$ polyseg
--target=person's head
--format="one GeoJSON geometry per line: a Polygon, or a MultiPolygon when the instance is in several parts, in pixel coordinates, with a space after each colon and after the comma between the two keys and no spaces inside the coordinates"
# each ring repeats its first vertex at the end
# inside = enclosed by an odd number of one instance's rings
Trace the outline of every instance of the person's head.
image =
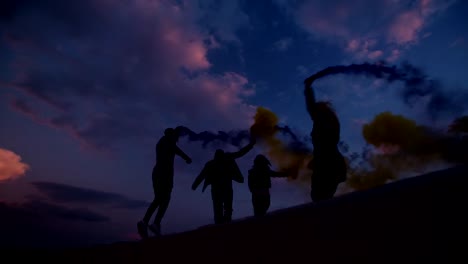
{"type": "Polygon", "coordinates": [[[221,159],[223,158],[225,153],[224,152],[222,149],[217,149],[215,152],[214,158],[217,159],[221,159]]]}
{"type": "Polygon", "coordinates": [[[260,154],[256,156],[254,160],[254,166],[257,167],[264,167],[271,166],[271,164],[267,157],[261,154],[260,154]]]}
{"type": "Polygon", "coordinates": [[[178,139],[178,133],[176,129],[172,128],[166,128],[164,132],[164,136],[165,136],[172,140],[177,141],[178,139]]]}
{"type": "Polygon", "coordinates": [[[166,128],[164,131],[164,135],[168,137],[173,137],[174,133],[174,129],[172,128],[166,128]]]}

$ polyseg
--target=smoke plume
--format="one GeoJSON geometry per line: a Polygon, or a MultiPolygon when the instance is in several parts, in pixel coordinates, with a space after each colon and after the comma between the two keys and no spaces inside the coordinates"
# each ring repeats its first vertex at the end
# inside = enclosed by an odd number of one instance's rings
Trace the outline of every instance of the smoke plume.
{"type": "Polygon", "coordinates": [[[455,131],[465,133],[467,117],[462,117],[457,119],[451,124],[447,130],[437,130],[425,126],[419,125],[414,121],[399,115],[395,115],[389,112],[383,112],[375,117],[372,121],[363,127],[363,136],[367,143],[374,147],[374,151],[368,151],[361,157],[363,162],[350,167],[348,185],[354,189],[358,190],[371,188],[386,183],[387,181],[397,179],[402,172],[415,171],[423,170],[427,167],[435,162],[440,162],[448,165],[453,164],[468,163],[468,137],[452,132],[455,131]]]}
{"type": "Polygon", "coordinates": [[[287,172],[290,178],[294,179],[298,178],[302,169],[304,169],[307,163],[312,157],[311,152],[306,148],[304,143],[300,142],[297,137],[291,132],[289,128],[278,128],[278,117],[271,111],[263,107],[259,107],[254,117],[255,121],[250,130],[251,135],[259,140],[267,149],[267,155],[278,168],[280,171],[287,172]],[[277,136],[278,131],[291,135],[296,144],[288,145],[281,141],[277,136]]]}
{"type": "Polygon", "coordinates": [[[404,83],[404,87],[400,94],[403,100],[407,105],[412,106],[417,103],[422,99],[429,99],[426,107],[426,111],[432,119],[436,119],[440,113],[447,112],[453,114],[458,113],[465,108],[465,103],[468,98],[468,93],[454,95],[444,91],[440,82],[429,78],[422,70],[406,62],[402,63],[400,67],[394,66],[388,66],[382,62],[377,64],[363,63],[365,64],[353,64],[345,66],[340,65],[328,67],[310,76],[309,79],[313,81],[330,75],[341,74],[365,75],[385,80],[390,83],[396,81],[400,81],[404,83]]]}
{"type": "MultiPolygon", "coordinates": [[[[245,142],[249,141],[252,133],[247,130],[235,130],[226,132],[224,131],[219,131],[215,133],[209,131],[205,131],[197,133],[188,128],[184,126],[178,126],[176,129],[178,130],[181,137],[187,137],[189,141],[196,142],[202,142],[202,147],[205,148],[211,143],[217,141],[224,144],[229,144],[238,147],[242,147],[245,142]]],[[[276,125],[272,128],[275,132],[279,132],[282,134],[289,137],[291,140],[288,144],[288,148],[293,150],[296,152],[307,152],[309,151],[305,143],[287,126],[282,126],[276,125]]]]}
{"type": "Polygon", "coordinates": [[[216,141],[225,144],[229,144],[237,147],[241,147],[252,137],[256,139],[262,145],[266,148],[266,154],[276,166],[279,170],[287,173],[291,179],[295,179],[299,176],[301,171],[312,157],[311,152],[304,141],[295,134],[289,126],[280,126],[278,118],[273,112],[263,107],[259,107],[254,118],[254,123],[249,130],[243,130],[224,132],[226,131],[219,131],[216,133],[205,131],[197,133],[184,126],[178,126],[179,135],[183,137],[187,137],[189,141],[197,141],[201,142],[204,149],[211,143],[216,141]],[[286,142],[277,137],[279,133],[291,139],[286,142]]]}
{"type": "Polygon", "coordinates": [[[202,142],[203,148],[206,148],[208,144],[215,141],[219,141],[226,144],[230,144],[237,147],[241,147],[242,142],[248,140],[250,136],[248,130],[231,131],[227,132],[219,131],[216,133],[205,131],[197,133],[186,127],[182,126],[178,126],[176,129],[178,130],[181,137],[188,137],[188,141],[198,141],[202,142]]]}

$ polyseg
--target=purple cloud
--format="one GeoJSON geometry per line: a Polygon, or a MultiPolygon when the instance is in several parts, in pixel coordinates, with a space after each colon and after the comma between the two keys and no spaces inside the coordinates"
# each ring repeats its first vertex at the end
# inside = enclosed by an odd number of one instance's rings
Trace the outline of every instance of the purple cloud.
{"type": "Polygon", "coordinates": [[[428,33],[424,31],[429,24],[449,7],[456,2],[452,0],[384,1],[371,1],[367,0],[349,1],[342,0],[328,1],[311,0],[301,1],[283,1],[277,0],[276,3],[284,10],[291,15],[299,26],[317,39],[324,40],[341,47],[356,59],[365,60],[375,60],[383,58],[395,61],[404,49],[417,43],[428,33]]]}
{"type": "Polygon", "coordinates": [[[0,85],[20,92],[26,95],[23,106],[29,102],[30,112],[14,104],[13,108],[36,121],[65,131],[85,144],[97,149],[109,149],[114,143],[132,139],[138,140],[153,137],[165,127],[181,124],[205,131],[207,124],[214,130],[244,128],[249,125],[254,109],[246,100],[254,94],[254,87],[244,75],[234,72],[210,73],[212,65],[208,57],[209,52],[226,42],[235,42],[234,34],[239,28],[248,26],[248,18],[237,3],[224,3],[213,1],[185,2],[178,4],[174,1],[147,1],[125,2],[86,0],[67,5],[60,1],[8,1],[5,18],[1,26],[5,29],[1,40],[12,56],[10,60],[2,62],[10,71],[0,74],[0,85]],[[211,16],[217,13],[224,14],[233,20],[241,17],[240,22],[231,25],[211,16]],[[33,107],[32,102],[41,102],[46,104],[33,107]],[[52,116],[42,117],[46,111],[52,111],[52,116]],[[210,7],[201,9],[202,4],[210,7]]]}
{"type": "Polygon", "coordinates": [[[80,187],[64,184],[52,182],[33,182],[32,184],[44,194],[55,202],[64,203],[75,203],[96,204],[103,204],[110,205],[117,208],[136,209],[141,208],[145,208],[150,204],[145,201],[130,199],[123,195],[115,193],[101,191],[93,189],[80,187]]]}

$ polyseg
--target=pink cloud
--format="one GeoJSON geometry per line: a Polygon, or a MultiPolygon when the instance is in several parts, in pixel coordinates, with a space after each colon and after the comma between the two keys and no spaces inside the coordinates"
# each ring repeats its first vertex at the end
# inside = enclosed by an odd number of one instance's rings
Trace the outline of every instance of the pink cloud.
{"type": "Polygon", "coordinates": [[[399,58],[401,54],[400,50],[396,49],[393,49],[391,52],[390,56],[386,59],[390,62],[393,62],[399,59],[399,58]]]}
{"type": "Polygon", "coordinates": [[[404,45],[416,43],[420,39],[428,38],[433,33],[423,31],[430,23],[435,15],[445,10],[456,1],[427,0],[421,0],[416,3],[412,9],[399,13],[393,20],[388,28],[387,39],[391,42],[393,42],[399,45],[404,45]]]}
{"type": "Polygon", "coordinates": [[[356,38],[349,41],[345,49],[348,52],[354,54],[355,57],[359,59],[369,59],[374,60],[379,58],[383,55],[383,51],[375,48],[377,41],[374,39],[356,39],[356,38]]]}
{"type": "Polygon", "coordinates": [[[357,39],[353,39],[349,41],[347,46],[346,49],[347,51],[354,52],[358,50],[360,45],[360,41],[357,39]]]}
{"type": "MultiPolygon", "coordinates": [[[[280,6],[295,16],[297,24],[312,35],[317,38],[339,46],[349,53],[356,59],[377,59],[395,49],[400,49],[416,43],[429,35],[424,30],[435,17],[434,15],[443,11],[456,1],[430,0],[423,0],[413,1],[409,0],[397,1],[390,0],[376,1],[361,0],[351,1],[340,0],[325,2],[317,0],[306,0],[297,5],[283,1],[276,1],[280,6]],[[375,41],[375,45],[365,45],[370,41],[375,41]]],[[[401,54],[392,56],[392,60],[397,60],[401,54]]]]}
{"type": "Polygon", "coordinates": [[[169,28],[163,28],[163,41],[165,41],[164,46],[167,48],[171,55],[173,60],[189,70],[201,70],[209,68],[212,65],[208,62],[207,55],[207,48],[203,42],[204,37],[200,35],[189,32],[187,32],[184,28],[168,23],[165,26],[169,28]],[[194,35],[187,37],[190,33],[194,35]]]}
{"type": "Polygon", "coordinates": [[[15,153],[9,150],[0,148],[0,181],[12,180],[22,176],[26,173],[26,171],[30,169],[29,165],[21,161],[21,157],[15,153]]]}
{"type": "Polygon", "coordinates": [[[394,23],[390,27],[388,36],[389,40],[394,42],[398,44],[405,44],[414,42],[418,40],[419,33],[424,25],[425,22],[423,17],[420,12],[416,11],[410,11],[401,14],[396,18],[394,23]]]}
{"type": "Polygon", "coordinates": [[[245,99],[255,94],[253,86],[249,85],[248,79],[242,75],[232,72],[227,72],[221,75],[215,75],[203,74],[194,79],[187,80],[188,89],[187,93],[190,97],[190,102],[183,101],[192,105],[193,102],[199,102],[193,107],[194,111],[190,113],[192,119],[198,119],[201,121],[205,118],[211,121],[212,125],[220,129],[228,129],[226,126],[233,128],[245,127],[249,125],[253,116],[255,110],[255,106],[246,103],[245,99]]]}
{"type": "Polygon", "coordinates": [[[383,55],[383,51],[379,50],[374,50],[376,51],[373,51],[368,54],[368,58],[372,60],[374,60],[382,56],[383,55]]]}
{"type": "MultiPolygon", "coordinates": [[[[208,57],[209,50],[221,47],[224,41],[233,41],[234,32],[244,23],[211,25],[226,34],[217,35],[201,27],[198,22],[203,17],[214,23],[210,18],[216,11],[199,10],[191,1],[180,5],[172,1],[159,1],[139,0],[130,2],[102,1],[84,4],[94,3],[95,17],[90,16],[88,21],[96,21],[113,28],[80,34],[71,43],[69,36],[59,27],[30,36],[23,32],[16,32],[20,39],[43,46],[51,50],[49,39],[54,39],[55,45],[68,47],[62,50],[62,57],[93,58],[93,63],[71,64],[52,56],[46,65],[40,63],[44,53],[24,45],[12,45],[13,54],[32,53],[27,57],[17,56],[13,62],[16,78],[4,82],[8,87],[24,92],[28,100],[11,102],[12,109],[25,115],[35,122],[66,132],[85,146],[112,146],[115,141],[133,138],[141,139],[149,135],[153,137],[161,127],[183,124],[195,130],[228,129],[246,128],[256,108],[247,102],[247,97],[254,95],[254,87],[244,75],[229,71],[214,74],[207,71],[213,66],[208,57]],[[34,103],[37,98],[49,103],[68,106],[64,111],[45,114],[44,109],[24,102],[34,103]],[[128,96],[133,97],[131,101],[136,103],[129,105],[128,96]],[[67,54],[72,49],[74,54],[67,54]],[[148,124],[147,128],[140,124],[148,124]]],[[[220,5],[220,14],[225,14],[234,19],[240,11],[238,6],[226,3],[220,5]]],[[[51,24],[46,15],[40,22],[51,24]]]]}

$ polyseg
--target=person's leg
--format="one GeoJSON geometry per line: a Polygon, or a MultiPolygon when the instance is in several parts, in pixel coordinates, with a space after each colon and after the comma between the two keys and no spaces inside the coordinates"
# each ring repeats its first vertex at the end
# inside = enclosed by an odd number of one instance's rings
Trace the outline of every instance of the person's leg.
{"type": "Polygon", "coordinates": [[[270,206],[271,201],[269,192],[268,194],[265,195],[264,200],[264,205],[262,209],[263,209],[262,211],[263,215],[267,215],[265,214],[267,213],[270,206]]]}
{"type": "Polygon", "coordinates": [[[230,222],[232,221],[233,203],[233,192],[232,187],[231,189],[227,189],[223,195],[224,213],[224,221],[226,222],[230,222]]]}
{"type": "Polygon", "coordinates": [[[153,168],[152,177],[152,184],[154,197],[153,200],[147,210],[142,221],[147,225],[149,222],[152,216],[160,204],[160,197],[158,189],[160,186],[157,181],[158,172],[156,171],[156,167],[153,168]]]}
{"type": "Polygon", "coordinates": [[[212,188],[212,198],[213,204],[214,220],[215,224],[219,224],[223,223],[223,202],[222,198],[217,190],[212,188]]]}
{"type": "Polygon", "coordinates": [[[258,196],[258,194],[252,193],[252,203],[254,212],[254,216],[260,216],[261,207],[260,200],[258,196]]]}
{"type": "Polygon", "coordinates": [[[320,171],[318,170],[314,171],[314,172],[312,176],[311,183],[311,191],[310,195],[313,202],[318,202],[326,199],[324,193],[326,193],[326,189],[327,187],[324,181],[324,177],[327,177],[320,171]]]}
{"type": "Polygon", "coordinates": [[[326,187],[323,193],[323,198],[327,200],[333,198],[336,192],[338,185],[334,179],[332,180],[330,180],[326,185],[326,187]]]}
{"type": "Polygon", "coordinates": [[[158,188],[156,192],[156,199],[159,206],[159,209],[156,215],[152,224],[147,227],[157,236],[161,235],[161,224],[160,226],[163,217],[164,217],[166,210],[167,210],[171,195],[172,188],[166,187],[164,188],[158,188]]]}
{"type": "Polygon", "coordinates": [[[144,216],[143,220],[139,221],[137,225],[138,232],[142,238],[146,238],[148,236],[147,227],[148,229],[148,224],[153,214],[160,204],[160,197],[158,196],[156,179],[156,175],[154,170],[153,168],[152,181],[154,196],[153,200],[147,210],[144,216]]]}
{"type": "Polygon", "coordinates": [[[317,202],[330,199],[333,198],[336,192],[338,185],[337,181],[336,183],[335,175],[333,175],[333,171],[330,171],[330,174],[314,174],[313,176],[314,178],[312,182],[311,191],[311,197],[313,201],[313,202],[317,202]]]}
{"type": "Polygon", "coordinates": [[[143,221],[146,224],[148,224],[152,216],[158,207],[160,203],[159,199],[155,196],[153,200],[147,210],[144,216],[143,221]]]}
{"type": "Polygon", "coordinates": [[[155,218],[154,221],[155,224],[160,224],[167,210],[171,197],[172,188],[165,188],[161,190],[160,191],[160,197],[159,208],[155,218]]]}

